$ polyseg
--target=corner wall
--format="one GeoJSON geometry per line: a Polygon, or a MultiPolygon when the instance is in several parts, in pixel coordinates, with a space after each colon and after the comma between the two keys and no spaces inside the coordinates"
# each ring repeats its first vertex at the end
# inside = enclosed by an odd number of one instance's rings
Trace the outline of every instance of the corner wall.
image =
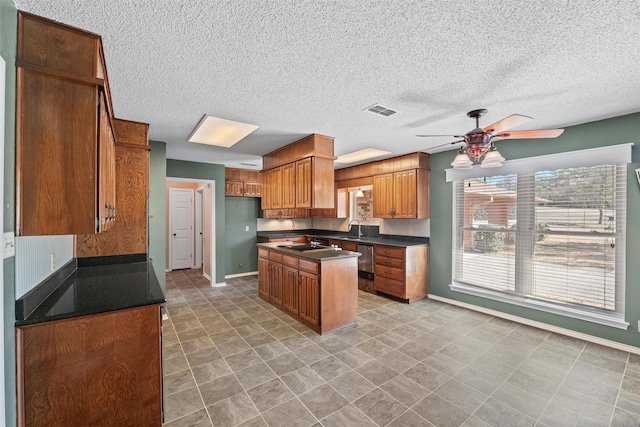
{"type": "Polygon", "coordinates": [[[627,115],[565,128],[564,134],[555,139],[523,141],[513,140],[498,141],[496,145],[502,155],[508,159],[515,159],[632,142],[636,143],[632,150],[632,164],[628,165],[627,178],[627,207],[625,320],[631,325],[626,331],[593,323],[565,317],[451,291],[449,287],[452,279],[452,183],[445,182],[445,169],[450,168],[450,163],[455,156],[455,152],[451,151],[434,154],[430,157],[431,167],[430,185],[431,197],[431,226],[429,266],[429,293],[436,295],[517,316],[633,346],[640,347],[640,334],[637,326],[640,319],[640,266],[637,260],[640,249],[640,222],[636,213],[640,211],[640,189],[633,169],[640,167],[640,113],[627,115]]]}
{"type": "Polygon", "coordinates": [[[228,275],[254,272],[258,270],[257,235],[257,225],[261,202],[261,198],[243,197],[225,197],[225,227],[227,231],[225,238],[225,247],[226,255],[225,274],[228,275]]]}
{"type": "Polygon", "coordinates": [[[166,174],[166,145],[164,142],[152,141],[148,141],[151,147],[150,158],[149,187],[149,220],[148,224],[149,242],[149,258],[163,290],[166,288],[166,276],[165,272],[166,268],[165,257],[166,245],[165,229],[166,225],[165,196],[166,174]]]}

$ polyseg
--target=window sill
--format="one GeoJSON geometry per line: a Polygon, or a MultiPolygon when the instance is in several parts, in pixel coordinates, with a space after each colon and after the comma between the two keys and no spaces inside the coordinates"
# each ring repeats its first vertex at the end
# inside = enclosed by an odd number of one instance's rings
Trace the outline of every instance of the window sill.
{"type": "Polygon", "coordinates": [[[506,303],[567,317],[599,324],[624,330],[628,330],[629,324],[624,319],[614,315],[610,315],[582,310],[568,306],[563,306],[542,301],[531,298],[509,295],[485,289],[475,287],[456,282],[454,282],[449,286],[452,291],[463,293],[506,303]]]}

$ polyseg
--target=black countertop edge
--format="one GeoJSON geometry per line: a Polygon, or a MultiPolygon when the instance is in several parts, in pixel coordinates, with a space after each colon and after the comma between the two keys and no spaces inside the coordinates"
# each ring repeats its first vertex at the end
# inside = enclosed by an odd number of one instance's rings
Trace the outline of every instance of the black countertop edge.
{"type": "Polygon", "coordinates": [[[15,302],[15,310],[16,320],[24,319],[33,313],[39,305],[55,292],[58,287],[77,269],[77,263],[75,258],[68,262],[54,273],[24,295],[15,302]]]}
{"type": "MultiPolygon", "coordinates": [[[[381,234],[369,237],[365,235],[359,240],[356,239],[357,235],[345,232],[329,230],[308,229],[306,230],[296,230],[288,231],[284,230],[268,231],[261,231],[257,232],[257,237],[281,237],[298,236],[313,235],[318,237],[323,236],[330,238],[354,239],[355,241],[370,242],[384,244],[386,240],[398,242],[403,242],[409,245],[430,245],[430,239],[426,237],[381,234]]],[[[357,233],[357,228],[353,228],[357,233]]]]}
{"type": "MultiPolygon", "coordinates": [[[[74,268],[68,276],[63,278],[56,276],[59,280],[53,291],[47,294],[39,288],[45,288],[49,291],[55,282],[50,278],[38,285],[32,292],[41,298],[37,301],[31,296],[30,306],[37,304],[35,308],[28,313],[23,309],[19,317],[17,309],[15,326],[22,326],[58,320],[66,319],[164,303],[166,300],[151,263],[147,262],[137,263],[113,264],[88,267],[74,268]]],[[[16,307],[25,303],[20,301],[16,301],[16,307]]],[[[75,267],[75,260],[71,264],[75,267]]]]}
{"type": "Polygon", "coordinates": [[[141,253],[137,254],[118,255],[106,256],[102,256],[78,258],[77,261],[78,267],[88,267],[105,265],[118,264],[123,264],[143,262],[147,262],[147,253],[141,253]]]}

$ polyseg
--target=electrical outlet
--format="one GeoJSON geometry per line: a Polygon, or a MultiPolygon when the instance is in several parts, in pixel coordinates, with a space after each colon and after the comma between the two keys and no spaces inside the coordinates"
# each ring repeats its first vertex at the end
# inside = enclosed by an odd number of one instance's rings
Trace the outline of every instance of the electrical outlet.
{"type": "Polygon", "coordinates": [[[638,332],[640,332],[640,320],[638,320],[638,332]]]}
{"type": "Polygon", "coordinates": [[[248,224],[245,228],[245,232],[246,230],[248,233],[249,229],[249,227],[248,224]]]}
{"type": "Polygon", "coordinates": [[[15,255],[15,237],[14,232],[5,232],[3,235],[3,258],[11,257],[15,255]]]}
{"type": "Polygon", "coordinates": [[[243,266],[242,262],[241,264],[240,262],[238,265],[238,268],[242,268],[243,266]]]}
{"type": "Polygon", "coordinates": [[[51,256],[51,271],[54,271],[56,266],[56,260],[55,253],[52,253],[51,256]]]}

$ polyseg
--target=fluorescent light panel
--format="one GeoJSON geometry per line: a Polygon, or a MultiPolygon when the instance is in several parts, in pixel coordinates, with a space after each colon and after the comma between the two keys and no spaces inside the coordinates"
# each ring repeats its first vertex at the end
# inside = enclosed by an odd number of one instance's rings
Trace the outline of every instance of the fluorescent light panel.
{"type": "Polygon", "coordinates": [[[391,152],[370,148],[357,151],[340,156],[334,161],[337,163],[342,163],[346,164],[368,159],[388,154],[391,152]]]}
{"type": "Polygon", "coordinates": [[[232,146],[260,127],[258,126],[244,123],[205,115],[189,138],[189,142],[218,146],[228,148],[232,146]]]}

